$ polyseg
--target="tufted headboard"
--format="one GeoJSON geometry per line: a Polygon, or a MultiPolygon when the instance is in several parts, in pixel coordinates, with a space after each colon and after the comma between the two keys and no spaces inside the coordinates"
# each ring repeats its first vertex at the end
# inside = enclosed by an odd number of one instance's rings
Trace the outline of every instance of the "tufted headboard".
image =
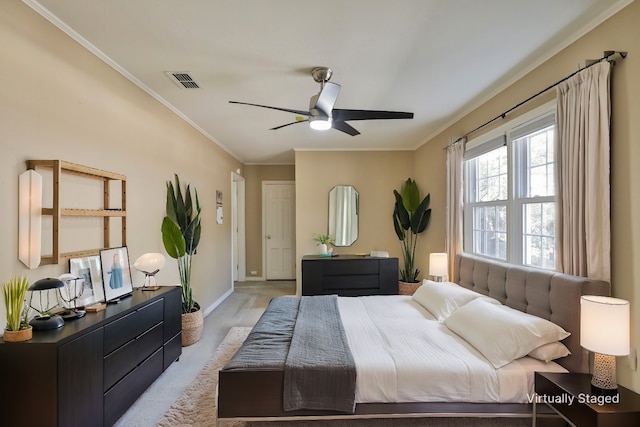
{"type": "Polygon", "coordinates": [[[458,254],[455,259],[455,282],[465,287],[497,299],[507,306],[551,321],[572,334],[562,342],[572,351],[570,356],[555,361],[571,372],[589,372],[589,353],[580,346],[580,295],[610,295],[610,286],[608,282],[498,262],[465,254],[458,254]]]}

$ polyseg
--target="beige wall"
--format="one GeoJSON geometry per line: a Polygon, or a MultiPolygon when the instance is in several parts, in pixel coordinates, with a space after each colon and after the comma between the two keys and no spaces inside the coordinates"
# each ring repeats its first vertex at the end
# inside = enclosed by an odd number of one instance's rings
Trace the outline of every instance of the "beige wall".
{"type": "MultiPolygon", "coordinates": [[[[203,208],[201,244],[193,265],[194,296],[205,309],[231,289],[231,245],[230,220],[219,226],[215,221],[215,190],[230,194],[231,172],[241,166],[239,162],[21,2],[4,0],[0,5],[0,77],[3,83],[0,92],[0,126],[1,130],[0,186],[3,202],[0,206],[0,282],[5,283],[12,275],[27,275],[30,281],[67,272],[68,263],[28,270],[17,260],[17,180],[28,159],[61,159],[127,175],[128,244],[131,261],[146,252],[164,252],[161,240],[160,227],[164,212],[166,180],[172,179],[174,172],[197,187],[203,208]]],[[[157,276],[159,284],[179,284],[176,262],[169,258],[166,266],[157,276]]],[[[143,277],[140,273],[134,272],[134,284],[141,285],[143,277]]],[[[230,203],[225,203],[224,217],[230,219],[230,203]]],[[[87,195],[79,191],[74,197],[82,203],[87,195]]],[[[4,325],[4,304],[0,304],[0,323],[4,325]]]]}
{"type": "MultiPolygon", "coordinates": [[[[392,216],[394,202],[393,189],[400,189],[403,182],[409,177],[413,177],[413,151],[380,151],[368,152],[360,151],[320,152],[296,151],[296,247],[298,267],[298,287],[300,283],[300,261],[303,255],[317,253],[316,243],[312,238],[313,233],[326,233],[328,229],[328,193],[335,185],[353,185],[359,193],[360,201],[359,238],[351,247],[341,247],[333,249],[339,254],[367,254],[374,250],[388,251],[392,257],[401,257],[400,244],[393,228],[392,216]]],[[[418,252],[425,250],[431,237],[431,226],[421,237],[418,246],[418,252]]],[[[431,184],[420,185],[421,192],[426,195],[430,190],[431,184]]]]}
{"type": "MultiPolygon", "coordinates": [[[[611,85],[612,91],[611,192],[612,208],[612,287],[614,296],[630,300],[632,309],[632,348],[640,347],[640,249],[640,224],[637,213],[640,209],[640,192],[637,187],[640,182],[640,108],[640,30],[640,2],[634,2],[624,9],[480,107],[476,109],[416,151],[415,162],[416,179],[419,184],[438,183],[438,188],[431,189],[433,207],[445,205],[445,182],[436,178],[445,174],[444,154],[443,149],[451,138],[459,136],[505,111],[534,93],[576,70],[576,65],[588,58],[598,58],[606,50],[617,50],[628,51],[628,58],[615,64],[611,85]]],[[[620,383],[640,392],[640,375],[629,368],[625,358],[620,358],[618,374],[620,383]]],[[[444,249],[444,219],[435,215],[432,225],[433,240],[444,249]]],[[[554,98],[555,92],[551,92],[526,105],[507,118],[511,118],[530,110],[544,102],[554,98]]]]}
{"type": "Polygon", "coordinates": [[[246,257],[246,274],[247,278],[251,277],[251,271],[256,271],[255,277],[263,278],[262,263],[262,245],[263,241],[262,224],[262,181],[295,181],[295,167],[292,165],[247,165],[244,167],[245,189],[245,205],[246,257]]]}

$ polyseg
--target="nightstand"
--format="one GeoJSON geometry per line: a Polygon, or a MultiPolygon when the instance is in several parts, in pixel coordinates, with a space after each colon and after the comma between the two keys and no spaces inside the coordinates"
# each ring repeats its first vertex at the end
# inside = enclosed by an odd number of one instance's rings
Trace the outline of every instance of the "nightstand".
{"type": "Polygon", "coordinates": [[[576,373],[547,373],[535,372],[535,399],[533,403],[533,426],[536,427],[537,404],[546,404],[572,426],[582,427],[611,426],[621,427],[625,426],[634,427],[640,426],[640,395],[622,386],[618,386],[618,396],[602,396],[594,395],[591,391],[591,375],[576,373]]]}

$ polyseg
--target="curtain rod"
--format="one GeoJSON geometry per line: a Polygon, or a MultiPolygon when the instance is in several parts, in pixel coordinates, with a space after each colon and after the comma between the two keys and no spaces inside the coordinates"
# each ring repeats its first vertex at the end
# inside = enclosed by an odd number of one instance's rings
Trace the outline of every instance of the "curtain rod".
{"type": "Polygon", "coordinates": [[[543,89],[535,94],[524,100],[497,116],[472,130],[448,144],[442,149],[446,149],[462,140],[471,134],[483,128],[497,120],[506,118],[506,115],[510,113],[524,104],[543,94],[563,82],[569,79],[580,72],[617,54],[623,59],[627,57],[627,52],[613,51],[605,51],[603,57],[595,60],[587,60],[587,65],[581,68],[553,84],[543,89]]]}

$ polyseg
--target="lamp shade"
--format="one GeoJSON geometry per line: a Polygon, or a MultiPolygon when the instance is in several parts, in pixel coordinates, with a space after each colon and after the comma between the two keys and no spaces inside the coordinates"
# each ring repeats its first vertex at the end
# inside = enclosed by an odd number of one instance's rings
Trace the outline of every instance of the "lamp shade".
{"type": "Polygon", "coordinates": [[[436,277],[448,276],[448,258],[447,253],[430,253],[429,262],[429,275],[436,277]]]}
{"type": "Polygon", "coordinates": [[[134,266],[137,270],[142,272],[146,274],[153,274],[157,273],[160,269],[164,267],[165,263],[165,258],[163,254],[159,253],[146,253],[141,256],[135,261],[134,266]]]}
{"type": "Polygon", "coordinates": [[[19,239],[18,246],[19,260],[31,269],[38,267],[41,261],[41,235],[42,213],[42,176],[33,170],[28,170],[19,175],[19,201],[18,205],[19,217],[18,231],[19,239]]]}
{"type": "Polygon", "coordinates": [[[60,279],[54,278],[43,278],[33,283],[28,289],[30,291],[40,291],[52,289],[60,288],[64,287],[64,283],[60,279]]]}
{"type": "Polygon", "coordinates": [[[581,297],[581,331],[580,338],[582,347],[588,350],[605,355],[618,356],[628,355],[630,351],[630,305],[628,301],[622,299],[599,296],[586,295],[581,297]]]}

